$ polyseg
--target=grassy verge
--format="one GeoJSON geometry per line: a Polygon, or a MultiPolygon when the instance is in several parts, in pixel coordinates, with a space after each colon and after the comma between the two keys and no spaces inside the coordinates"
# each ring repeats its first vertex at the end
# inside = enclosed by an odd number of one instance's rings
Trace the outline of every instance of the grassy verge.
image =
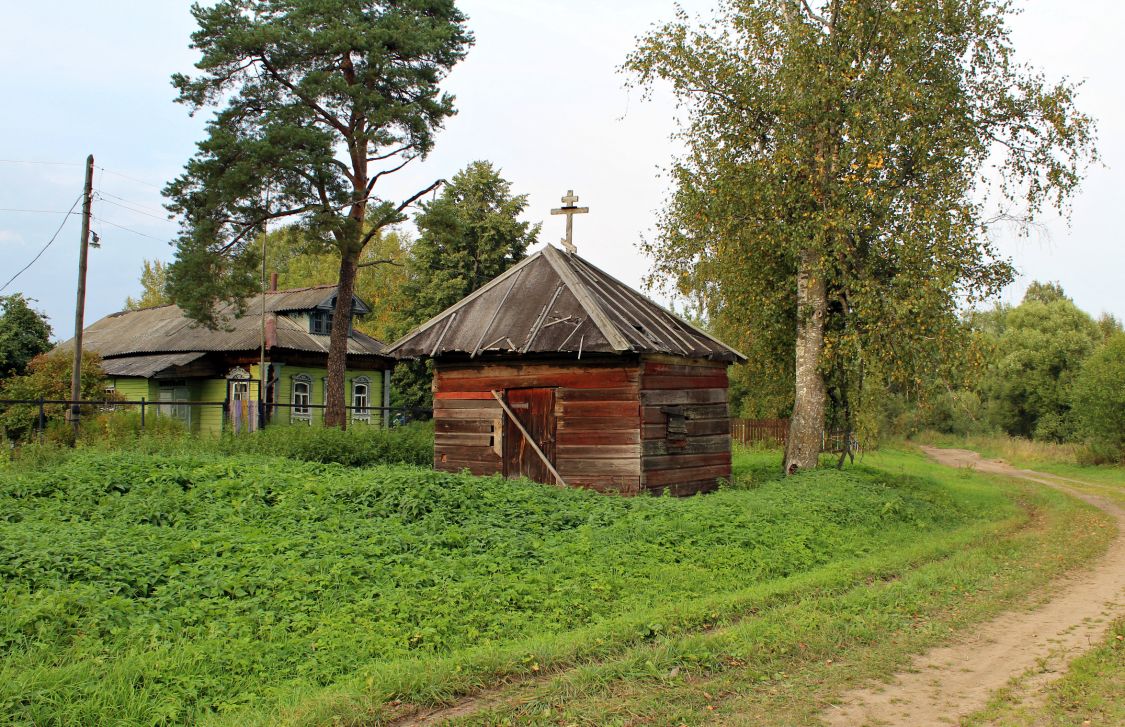
{"type": "MultiPolygon", "coordinates": [[[[1021,513],[987,527],[967,528],[938,546],[936,538],[920,536],[909,552],[879,556],[880,568],[840,566],[835,580],[792,590],[786,597],[750,604],[736,616],[708,629],[670,635],[599,660],[589,660],[548,679],[504,689],[481,712],[455,720],[456,724],[744,724],[811,725],[837,694],[868,678],[888,676],[905,665],[911,655],[949,638],[955,632],[1009,608],[1028,603],[1055,576],[1102,551],[1114,532],[1103,514],[1050,490],[936,467],[909,453],[867,455],[867,465],[880,471],[932,477],[953,491],[997,491],[1019,503],[1021,513]]],[[[336,710],[346,721],[360,713],[336,710]]]]}
{"type": "MultiPolygon", "coordinates": [[[[961,503],[973,503],[989,515],[943,532],[918,526],[907,541],[780,580],[752,583],[738,591],[623,617],[594,628],[433,661],[369,667],[327,690],[292,693],[278,711],[238,714],[222,723],[301,724],[379,724],[403,712],[386,706],[398,700],[422,704],[444,703],[494,684],[511,684],[489,692],[480,711],[457,722],[471,724],[703,724],[727,716],[750,716],[744,723],[809,724],[833,694],[860,679],[894,672],[911,654],[948,637],[951,632],[1017,604],[1057,574],[1100,552],[1112,535],[1103,515],[1058,493],[941,468],[912,453],[868,455],[863,472],[893,482],[924,482],[961,503]]],[[[743,471],[773,472],[776,456],[768,453],[739,457],[743,471]]]]}
{"type": "Polygon", "coordinates": [[[0,720],[13,723],[148,724],[172,723],[259,724],[379,723],[403,711],[395,702],[440,704],[500,683],[521,682],[520,707],[493,709],[495,719],[539,720],[544,709],[592,724],[628,723],[629,708],[692,724],[711,718],[716,710],[693,711],[700,698],[721,710],[745,699],[747,710],[794,690],[783,708],[804,717],[841,682],[827,663],[854,660],[856,678],[889,670],[911,652],[1020,599],[1052,575],[1096,553],[1109,537],[1098,513],[1056,494],[944,469],[908,453],[868,454],[862,467],[812,472],[779,482],[774,452],[740,453],[734,485],[708,497],[625,499],[403,466],[348,468],[252,454],[225,455],[209,450],[144,453],[88,449],[30,467],[0,468],[0,655],[0,720]]]}
{"type": "MultiPolygon", "coordinates": [[[[301,425],[274,425],[253,433],[215,437],[192,435],[168,417],[155,417],[158,426],[143,430],[126,427],[104,429],[80,440],[78,449],[111,454],[120,451],[164,456],[212,454],[225,455],[268,455],[301,461],[341,464],[352,468],[382,464],[411,464],[429,467],[433,458],[433,422],[418,422],[390,429],[354,425],[349,430],[301,425]]],[[[0,454],[0,465],[8,459],[15,470],[33,471],[59,464],[70,457],[74,450],[64,444],[48,442],[30,443],[10,451],[6,449],[0,454]]],[[[129,412],[117,412],[112,417],[126,419],[137,416],[129,412]]]]}

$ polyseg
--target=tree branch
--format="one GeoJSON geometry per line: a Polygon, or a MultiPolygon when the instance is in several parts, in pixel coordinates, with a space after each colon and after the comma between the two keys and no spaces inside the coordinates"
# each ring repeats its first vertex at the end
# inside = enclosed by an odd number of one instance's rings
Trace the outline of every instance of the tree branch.
{"type": "Polygon", "coordinates": [[[408,144],[385,154],[368,157],[367,160],[369,162],[380,161],[388,159],[410,149],[415,145],[411,144],[408,144]]]}
{"type": "Polygon", "coordinates": [[[819,23],[827,29],[831,30],[832,24],[829,20],[813,11],[806,0],[800,0],[802,6],[809,17],[819,23]]]}
{"type": "Polygon", "coordinates": [[[346,137],[350,131],[338,118],[314,100],[302,92],[290,81],[283,76],[278,69],[274,67],[262,53],[259,58],[262,65],[274,80],[286,88],[304,103],[321,115],[326,122],[346,137]]]}
{"type": "Polygon", "coordinates": [[[331,158],[330,163],[338,167],[349,181],[354,185],[355,183],[355,177],[351,169],[343,162],[338,159],[331,158]]]}
{"type": "Polygon", "coordinates": [[[380,259],[376,260],[373,260],[357,264],[357,268],[371,267],[377,265],[386,264],[403,267],[403,264],[391,259],[380,259]]]}
{"type": "Polygon", "coordinates": [[[262,224],[270,220],[291,216],[320,209],[319,205],[306,205],[299,208],[289,209],[264,215],[253,221],[245,222],[229,218],[220,221],[224,224],[238,225],[242,229],[228,242],[217,251],[221,254],[228,252],[244,238],[262,224]]]}
{"type": "Polygon", "coordinates": [[[403,168],[417,157],[409,157],[400,164],[394,167],[379,172],[372,177],[366,186],[365,192],[368,197],[371,193],[375,184],[382,176],[396,172],[403,168]]]}
{"type": "Polygon", "coordinates": [[[361,249],[384,227],[388,224],[392,223],[404,210],[416,202],[421,198],[447,182],[443,179],[438,179],[432,184],[416,193],[402,203],[391,213],[385,216],[376,223],[368,233],[362,238],[360,246],[361,249]]]}

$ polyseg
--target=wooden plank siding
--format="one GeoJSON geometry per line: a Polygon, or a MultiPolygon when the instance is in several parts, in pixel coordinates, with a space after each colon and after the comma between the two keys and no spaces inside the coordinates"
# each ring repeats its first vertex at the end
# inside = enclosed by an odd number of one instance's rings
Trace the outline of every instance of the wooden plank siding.
{"type": "Polygon", "coordinates": [[[729,478],[731,470],[726,363],[664,356],[639,356],[601,361],[533,361],[474,363],[437,362],[434,382],[435,468],[447,471],[468,470],[475,474],[504,474],[503,411],[490,392],[529,388],[551,388],[555,393],[554,465],[568,485],[635,495],[647,489],[685,495],[716,488],[719,478],[729,478]],[[682,425],[669,438],[669,418],[662,409],[675,406],[684,415],[682,425]]]}
{"type": "MultiPolygon", "coordinates": [[[[487,399],[445,398],[435,391],[434,410],[435,432],[435,448],[434,465],[435,469],[446,471],[468,470],[476,475],[488,475],[500,473],[503,465],[500,444],[503,430],[501,406],[489,393],[487,399]]],[[[439,385],[442,377],[440,368],[435,378],[435,385],[439,385]]]]}
{"type": "Polygon", "coordinates": [[[665,356],[648,356],[641,361],[642,449],[643,489],[654,491],[670,490],[674,494],[680,495],[716,489],[720,480],[731,477],[731,445],[728,400],[728,381],[725,363],[696,359],[677,359],[665,356]],[[673,417],[683,417],[673,424],[673,417]]]}
{"type": "Polygon", "coordinates": [[[502,411],[490,392],[529,388],[550,388],[555,390],[555,418],[554,465],[569,485],[633,494],[639,491],[641,446],[639,388],[640,375],[637,360],[616,360],[608,362],[546,361],[479,364],[437,364],[434,383],[435,467],[444,470],[468,469],[476,474],[503,474],[502,411]]]}

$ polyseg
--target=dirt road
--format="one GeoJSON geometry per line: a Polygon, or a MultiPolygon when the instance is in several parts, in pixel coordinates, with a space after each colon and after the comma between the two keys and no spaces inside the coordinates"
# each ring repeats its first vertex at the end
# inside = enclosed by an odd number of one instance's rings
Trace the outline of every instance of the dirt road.
{"type": "Polygon", "coordinates": [[[1028,699],[1034,700],[1045,685],[1062,675],[1069,661],[1103,639],[1110,621],[1125,614],[1125,509],[1103,498],[1079,492],[1065,483],[1074,481],[1044,473],[1018,469],[1004,463],[981,459],[976,452],[924,447],[926,454],[942,464],[1027,480],[1053,487],[1094,505],[1116,518],[1119,532],[1106,554],[1087,569],[1052,584],[1055,596],[1032,611],[1013,611],[982,625],[962,641],[917,657],[910,669],[896,676],[890,684],[861,689],[845,694],[840,705],[831,708],[821,717],[827,725],[854,727],[861,725],[950,725],[985,706],[992,692],[1006,685],[1011,678],[1036,670],[1023,684],[1028,699]]]}

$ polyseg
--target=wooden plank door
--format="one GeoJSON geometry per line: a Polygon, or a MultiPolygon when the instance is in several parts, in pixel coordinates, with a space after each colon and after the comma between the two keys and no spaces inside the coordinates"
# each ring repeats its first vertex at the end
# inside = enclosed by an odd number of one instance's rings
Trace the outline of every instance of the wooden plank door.
{"type": "MultiPolygon", "coordinates": [[[[527,388],[523,389],[510,389],[506,391],[506,400],[509,407],[546,456],[554,465],[556,428],[555,411],[555,388],[527,388]]],[[[550,471],[519,430],[509,419],[505,417],[504,446],[504,475],[511,478],[523,476],[538,482],[553,483],[554,478],[550,471]]]]}

